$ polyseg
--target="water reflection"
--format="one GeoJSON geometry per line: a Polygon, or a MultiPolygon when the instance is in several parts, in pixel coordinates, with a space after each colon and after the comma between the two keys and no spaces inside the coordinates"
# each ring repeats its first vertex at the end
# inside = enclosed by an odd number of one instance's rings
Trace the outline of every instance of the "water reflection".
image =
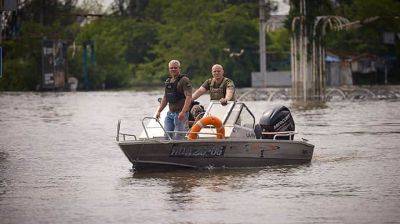
{"type": "MultiPolygon", "coordinates": [[[[6,184],[8,180],[7,180],[6,176],[7,162],[8,153],[4,152],[3,153],[1,149],[0,154],[0,195],[2,195],[6,193],[6,188],[7,184],[6,184]]],[[[0,198],[0,202],[2,200],[1,196],[0,198]]]]}
{"type": "Polygon", "coordinates": [[[258,191],[268,189],[272,190],[290,187],[295,188],[300,187],[299,183],[282,182],[282,177],[287,177],[295,175],[299,172],[304,172],[304,169],[311,165],[301,165],[270,166],[262,168],[240,169],[230,169],[200,170],[181,170],[165,172],[135,172],[132,177],[128,178],[123,181],[125,187],[134,187],[147,185],[151,182],[156,183],[163,183],[164,190],[169,202],[173,204],[174,209],[190,209],[191,204],[198,204],[205,200],[211,200],[207,197],[214,194],[231,194],[232,192],[243,193],[251,189],[258,191]]]}
{"type": "Polygon", "coordinates": [[[207,170],[203,171],[199,170],[181,170],[165,172],[138,172],[132,175],[132,180],[135,180],[129,183],[132,184],[137,184],[137,181],[144,182],[151,180],[164,183],[166,184],[167,189],[166,193],[169,198],[168,200],[182,209],[187,205],[193,203],[197,203],[196,201],[208,194],[207,192],[212,192],[216,193],[237,188],[241,188],[241,183],[249,177],[259,172],[259,169],[239,169],[237,170],[207,170]]]}
{"type": "Polygon", "coordinates": [[[328,106],[326,102],[320,101],[299,101],[293,100],[291,103],[291,105],[294,109],[299,110],[315,110],[328,108],[328,106]]]}

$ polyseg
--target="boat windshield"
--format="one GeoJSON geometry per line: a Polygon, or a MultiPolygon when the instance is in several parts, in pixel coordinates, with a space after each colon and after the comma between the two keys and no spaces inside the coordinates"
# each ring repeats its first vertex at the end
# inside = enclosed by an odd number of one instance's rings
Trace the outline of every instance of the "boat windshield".
{"type": "Polygon", "coordinates": [[[218,117],[224,124],[226,120],[229,113],[229,112],[235,104],[233,101],[228,102],[228,104],[224,106],[218,101],[211,101],[208,108],[207,109],[205,115],[212,115],[218,117]]]}
{"type": "Polygon", "coordinates": [[[225,126],[229,126],[238,125],[253,128],[255,123],[255,119],[253,115],[244,103],[236,102],[230,102],[225,106],[221,105],[218,101],[211,101],[211,102],[205,114],[208,115],[212,115],[218,117],[222,121],[225,126]]]}
{"type": "MultiPolygon", "coordinates": [[[[254,116],[244,103],[238,102],[229,101],[225,106],[221,105],[219,101],[211,101],[205,113],[205,116],[210,115],[218,117],[226,127],[238,125],[243,127],[254,128],[255,122],[254,116]]],[[[155,119],[150,117],[146,117],[143,119],[142,124],[144,129],[138,139],[155,138],[164,138],[165,134],[165,131],[162,126],[168,109],[166,107],[161,114],[161,117],[159,121],[155,119]],[[143,124],[143,121],[147,118],[147,124],[143,124]]],[[[212,128],[208,130],[202,130],[202,132],[210,132],[212,128]]]]}

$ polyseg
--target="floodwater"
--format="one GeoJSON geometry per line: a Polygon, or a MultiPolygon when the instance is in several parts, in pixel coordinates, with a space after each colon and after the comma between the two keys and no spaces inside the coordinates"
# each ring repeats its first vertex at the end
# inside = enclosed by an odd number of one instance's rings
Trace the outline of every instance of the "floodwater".
{"type": "MultiPolygon", "coordinates": [[[[292,108],[299,139],[303,137],[316,146],[311,164],[296,166],[278,166],[259,169],[189,171],[150,173],[131,173],[131,165],[115,143],[117,119],[124,119],[123,127],[136,134],[141,131],[140,118],[153,115],[161,92],[121,92],[32,93],[0,93],[0,223],[157,223],[368,223],[400,223],[400,101],[376,100],[327,102],[326,107],[304,110],[292,108]]],[[[279,104],[290,105],[290,101],[253,101],[246,104],[258,116],[265,110],[279,104]]],[[[207,103],[207,97],[201,97],[200,102],[207,103]]]]}

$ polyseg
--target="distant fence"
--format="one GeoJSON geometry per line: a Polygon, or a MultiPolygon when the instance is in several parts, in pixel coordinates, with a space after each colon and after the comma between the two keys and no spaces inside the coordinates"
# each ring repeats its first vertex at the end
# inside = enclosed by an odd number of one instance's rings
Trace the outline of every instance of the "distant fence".
{"type": "MultiPolygon", "coordinates": [[[[325,100],[328,101],[355,100],[384,100],[386,99],[391,100],[396,99],[400,99],[400,86],[342,86],[344,87],[332,88],[327,88],[325,95],[325,100]]],[[[282,88],[270,87],[268,88],[250,88],[238,89],[237,91],[238,101],[263,101],[286,100],[291,100],[291,88],[282,88]]]]}
{"type": "Polygon", "coordinates": [[[264,76],[263,78],[260,72],[253,72],[251,73],[252,81],[252,87],[290,87],[291,85],[291,71],[268,71],[267,73],[266,82],[266,86],[264,86],[264,76]]]}

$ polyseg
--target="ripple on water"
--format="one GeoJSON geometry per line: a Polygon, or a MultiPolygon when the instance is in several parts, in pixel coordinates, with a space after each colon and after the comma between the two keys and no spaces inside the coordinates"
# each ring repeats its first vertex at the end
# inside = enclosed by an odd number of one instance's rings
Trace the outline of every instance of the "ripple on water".
{"type": "MultiPolygon", "coordinates": [[[[296,123],[297,139],[305,138],[315,145],[314,157],[311,164],[298,166],[273,166],[260,169],[237,169],[161,172],[156,173],[130,172],[131,165],[114,143],[117,119],[123,118],[127,120],[125,128],[134,133],[141,132],[140,118],[152,115],[158,105],[157,99],[163,92],[144,92],[122,91],[117,92],[35,93],[0,93],[0,216],[5,223],[157,223],[161,222],[176,223],[263,223],[267,221],[273,223],[396,223],[400,218],[398,211],[400,195],[399,139],[400,101],[344,101],[327,103],[326,107],[306,109],[291,107],[290,101],[275,101],[269,102],[255,101],[246,103],[258,119],[263,112],[277,105],[283,104],[291,108],[296,123]]],[[[207,95],[199,101],[208,102],[207,95]]]]}

